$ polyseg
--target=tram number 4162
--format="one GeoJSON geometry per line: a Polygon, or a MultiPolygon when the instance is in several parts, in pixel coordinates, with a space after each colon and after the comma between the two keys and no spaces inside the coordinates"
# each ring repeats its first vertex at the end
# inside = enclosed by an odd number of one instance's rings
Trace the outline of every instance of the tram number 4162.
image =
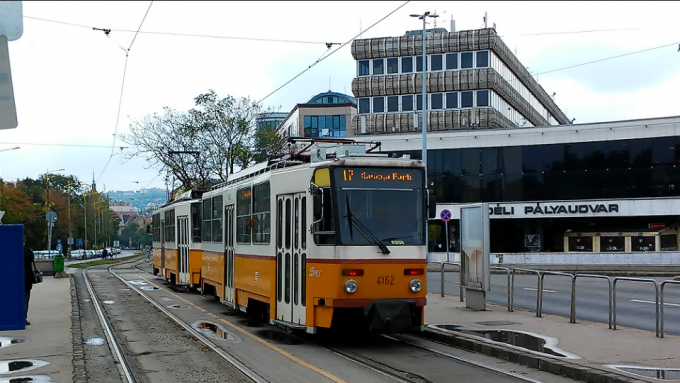
{"type": "Polygon", "coordinates": [[[377,282],[380,285],[394,285],[394,276],[379,276],[377,282]]]}

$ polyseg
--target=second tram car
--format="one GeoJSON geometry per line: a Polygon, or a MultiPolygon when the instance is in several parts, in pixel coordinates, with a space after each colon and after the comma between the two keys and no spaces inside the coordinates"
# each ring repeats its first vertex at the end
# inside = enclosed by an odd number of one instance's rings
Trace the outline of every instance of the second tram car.
{"type": "Polygon", "coordinates": [[[182,194],[156,211],[152,217],[153,237],[153,273],[173,283],[190,287],[200,287],[201,273],[201,198],[201,192],[189,191],[182,194]]]}

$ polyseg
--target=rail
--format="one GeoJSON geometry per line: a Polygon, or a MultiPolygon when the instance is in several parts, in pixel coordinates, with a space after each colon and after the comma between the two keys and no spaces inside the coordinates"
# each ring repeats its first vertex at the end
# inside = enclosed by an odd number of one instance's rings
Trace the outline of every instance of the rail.
{"type": "Polygon", "coordinates": [[[566,276],[571,278],[572,284],[571,282],[572,290],[571,288],[570,315],[570,323],[576,323],[575,316],[575,295],[574,282],[575,278],[573,274],[562,272],[548,271],[544,271],[540,273],[540,280],[538,294],[539,298],[538,299],[539,303],[537,311],[537,316],[542,317],[543,297],[544,278],[547,275],[566,276]]]}
{"type": "Polygon", "coordinates": [[[541,317],[540,310],[540,304],[539,304],[541,285],[541,272],[537,270],[518,268],[512,269],[511,288],[511,298],[510,303],[512,307],[514,304],[514,291],[515,271],[521,271],[529,273],[537,273],[537,297],[536,312],[536,316],[541,317]]]}
{"type": "Polygon", "coordinates": [[[608,320],[609,329],[612,329],[612,278],[608,276],[603,275],[585,274],[575,274],[572,280],[572,290],[574,298],[572,302],[573,316],[575,322],[576,318],[576,299],[575,301],[576,293],[576,280],[579,278],[591,278],[606,279],[608,282],[609,299],[608,300],[609,305],[608,320]]]}
{"type": "Polygon", "coordinates": [[[462,303],[464,300],[464,294],[462,282],[462,278],[461,265],[458,263],[456,263],[445,261],[441,263],[441,269],[440,271],[441,275],[440,280],[441,278],[441,297],[445,296],[445,267],[446,265],[457,266],[459,275],[459,298],[462,303]]]}
{"type": "Polygon", "coordinates": [[[660,338],[659,315],[659,287],[657,281],[653,279],[649,278],[643,278],[621,277],[617,277],[613,279],[613,296],[612,300],[613,308],[613,329],[616,330],[617,328],[616,313],[616,284],[619,280],[623,280],[637,282],[653,283],[656,291],[656,298],[655,302],[656,314],[656,336],[660,338]]]}
{"type": "Polygon", "coordinates": [[[511,289],[511,271],[509,268],[497,266],[490,266],[491,271],[492,270],[502,270],[506,271],[507,275],[508,282],[507,283],[507,308],[509,312],[512,312],[513,310],[511,303],[512,294],[511,289]]]}
{"type": "Polygon", "coordinates": [[[658,335],[660,338],[664,338],[664,288],[666,284],[673,284],[680,285],[680,281],[666,280],[661,283],[660,292],[659,318],[660,336],[658,335]]]}

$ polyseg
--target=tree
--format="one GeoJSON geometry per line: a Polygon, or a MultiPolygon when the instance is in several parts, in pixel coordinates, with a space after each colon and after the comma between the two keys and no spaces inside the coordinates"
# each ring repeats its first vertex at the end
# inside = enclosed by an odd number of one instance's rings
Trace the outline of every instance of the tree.
{"type": "Polygon", "coordinates": [[[232,96],[221,98],[211,90],[194,98],[195,107],[187,112],[182,112],[166,107],[163,113],[145,117],[130,126],[130,133],[122,136],[123,141],[134,146],[133,150],[125,154],[125,158],[142,157],[154,168],[171,173],[187,189],[207,190],[215,180],[223,182],[234,172],[235,166],[246,167],[253,161],[253,139],[257,118],[263,109],[256,103],[248,98],[237,99],[232,96]]]}
{"type": "Polygon", "coordinates": [[[253,149],[255,162],[262,162],[267,160],[275,154],[281,143],[281,139],[274,128],[268,126],[264,126],[257,129],[254,136],[254,145],[253,149]]]}

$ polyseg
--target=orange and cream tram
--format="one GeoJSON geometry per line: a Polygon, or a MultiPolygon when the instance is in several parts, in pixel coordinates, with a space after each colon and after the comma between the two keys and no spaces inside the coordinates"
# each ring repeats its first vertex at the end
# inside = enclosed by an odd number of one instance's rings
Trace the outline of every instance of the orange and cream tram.
{"type": "MultiPolygon", "coordinates": [[[[219,297],[222,303],[244,311],[263,310],[273,324],[314,333],[319,328],[328,328],[332,325],[349,325],[356,328],[364,324],[371,330],[381,332],[400,332],[419,329],[423,324],[426,289],[425,217],[427,212],[424,167],[421,161],[365,154],[364,146],[340,145],[337,158],[307,162],[283,160],[272,165],[260,164],[233,175],[231,180],[202,195],[201,256],[201,292],[219,297]]],[[[168,247],[165,248],[165,266],[159,265],[159,271],[169,276],[168,247]]]]}
{"type": "Polygon", "coordinates": [[[201,270],[201,226],[203,222],[201,218],[201,192],[189,191],[180,195],[154,212],[152,219],[153,237],[153,273],[176,284],[191,287],[196,287],[200,286],[201,270]]]}

